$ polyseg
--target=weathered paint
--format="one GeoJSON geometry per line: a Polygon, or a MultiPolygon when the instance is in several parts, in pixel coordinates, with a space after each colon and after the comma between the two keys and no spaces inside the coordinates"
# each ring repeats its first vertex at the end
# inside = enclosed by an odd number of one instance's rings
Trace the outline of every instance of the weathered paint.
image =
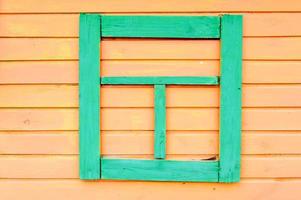
{"type": "Polygon", "coordinates": [[[100,88],[99,84],[100,64],[100,50],[99,46],[100,40],[100,16],[96,15],[92,15],[80,14],[80,24],[79,55],[79,117],[79,129],[80,138],[79,142],[80,150],[80,175],[81,179],[98,179],[100,176],[100,134],[99,136],[100,128],[100,88]]]}
{"type": "Polygon", "coordinates": [[[127,16],[129,15],[117,16],[104,15],[101,17],[102,31],[102,37],[119,37],[132,38],[130,37],[139,38],[220,38],[220,33],[219,29],[220,25],[220,18],[213,16],[157,16],[127,16]]]}
{"type": "MultiPolygon", "coordinates": [[[[301,195],[300,155],[301,129],[300,122],[300,64],[300,44],[301,26],[297,26],[301,18],[299,1],[289,0],[280,2],[272,0],[255,0],[248,2],[240,0],[168,1],[157,0],[150,2],[133,0],[125,1],[65,1],[46,0],[42,2],[35,0],[22,1],[16,0],[2,0],[0,13],[12,13],[0,15],[0,84],[0,116],[1,126],[0,141],[1,167],[0,193],[1,199],[43,199],[48,200],[70,198],[75,200],[86,199],[149,199],[238,199],[299,200],[301,195]],[[78,12],[88,12],[118,14],[157,15],[211,15],[216,16],[223,13],[234,12],[243,14],[243,81],[242,96],[243,114],[241,182],[236,184],[145,182],[104,181],[90,182],[78,180],[78,85],[78,12]]],[[[197,40],[192,41],[138,40],[104,41],[101,68],[102,76],[219,76],[219,45],[212,40],[202,43],[197,40]]],[[[203,86],[171,86],[166,89],[167,101],[167,159],[197,159],[214,157],[218,151],[218,110],[213,115],[210,109],[219,107],[219,88],[208,85],[204,91],[203,86]],[[192,121],[195,117],[185,118],[180,115],[174,116],[174,112],[183,113],[187,116],[201,114],[203,123],[192,121]],[[191,125],[195,130],[178,130],[191,125]],[[216,130],[208,130],[209,125],[216,130]],[[176,124],[184,123],[182,127],[176,124]]],[[[150,86],[117,87],[102,86],[101,104],[104,108],[103,115],[108,121],[102,121],[109,130],[103,131],[102,152],[108,157],[122,156],[128,158],[138,157],[152,160],[153,148],[153,124],[144,121],[152,122],[153,90],[150,86]],[[122,109],[113,111],[117,107],[122,109]],[[130,112],[130,119],[126,119],[130,112]]]]}
{"type": "Polygon", "coordinates": [[[242,86],[241,87],[242,78],[242,16],[236,15],[224,15],[221,19],[221,64],[220,101],[220,150],[219,154],[220,160],[219,182],[236,182],[240,180],[240,165],[241,143],[241,132],[242,122],[241,118],[242,112],[241,100],[242,86]]]}
{"type": "Polygon", "coordinates": [[[218,77],[213,76],[211,77],[199,77],[193,76],[189,77],[189,76],[185,77],[181,76],[162,76],[152,77],[154,76],[146,77],[140,77],[134,76],[132,77],[101,77],[101,79],[100,83],[103,85],[132,85],[130,84],[137,85],[145,85],[149,84],[153,85],[160,84],[184,85],[217,85],[219,82],[218,77]]]}
{"type": "Polygon", "coordinates": [[[186,161],[164,160],[144,160],[138,159],[134,160],[126,159],[107,159],[103,158],[101,162],[101,179],[126,180],[133,180],[156,181],[174,181],[203,182],[218,182],[218,173],[219,165],[217,161],[186,161]]]}
{"type": "Polygon", "coordinates": [[[155,126],[154,131],[154,158],[159,159],[165,159],[166,155],[166,85],[154,85],[154,121],[155,119],[154,126],[155,126]]]}
{"type": "MultiPolygon", "coordinates": [[[[152,164],[148,165],[151,161],[142,162],[134,160],[126,160],[110,162],[101,162],[106,164],[105,168],[101,165],[101,171],[108,172],[104,177],[107,178],[133,180],[184,181],[201,181],[238,182],[240,178],[241,126],[241,99],[242,45],[242,15],[224,15],[221,17],[200,17],[194,16],[190,17],[172,16],[163,17],[161,16],[131,16],[101,16],[100,33],[105,37],[169,38],[218,38],[221,33],[221,80],[221,112],[220,119],[221,123],[220,130],[220,150],[219,155],[221,162],[218,162],[218,166],[215,175],[216,179],[212,179],[210,176],[192,177],[190,164],[185,164],[181,161],[167,162],[174,166],[181,165],[173,173],[182,173],[178,176],[165,175],[167,170],[160,169],[161,164],[156,165],[152,164]],[[177,28],[182,24],[181,30],[177,28]],[[165,172],[163,174],[159,173],[161,171],[165,172]],[[126,164],[129,164],[128,170],[126,164]],[[112,168],[113,172],[108,170],[112,168]]],[[[165,159],[166,129],[166,105],[165,84],[182,85],[203,84],[201,85],[218,84],[218,77],[176,77],[172,76],[162,77],[139,77],[135,76],[129,77],[101,77],[100,78],[100,84],[121,85],[136,85],[153,84],[155,91],[155,106],[154,157],[157,159],[165,159]]],[[[79,173],[88,173],[89,169],[84,169],[79,173]]],[[[91,60],[95,58],[99,60],[99,56],[94,56],[91,60]]],[[[83,117],[83,110],[79,117],[83,117]]],[[[88,56],[83,58],[89,60],[88,56]]],[[[83,42],[80,37],[80,43],[83,42]]]]}

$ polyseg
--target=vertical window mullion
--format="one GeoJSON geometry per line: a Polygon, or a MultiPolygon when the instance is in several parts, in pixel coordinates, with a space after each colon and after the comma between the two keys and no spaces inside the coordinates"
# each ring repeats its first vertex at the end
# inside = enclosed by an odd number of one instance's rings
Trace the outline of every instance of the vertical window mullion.
{"type": "Polygon", "coordinates": [[[158,85],[154,85],[154,105],[155,121],[154,140],[154,157],[157,159],[165,159],[166,155],[166,85],[156,84],[158,85]]]}

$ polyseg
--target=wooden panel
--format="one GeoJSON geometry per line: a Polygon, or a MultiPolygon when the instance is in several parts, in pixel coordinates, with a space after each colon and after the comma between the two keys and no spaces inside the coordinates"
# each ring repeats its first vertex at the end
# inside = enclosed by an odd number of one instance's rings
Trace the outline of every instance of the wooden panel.
{"type": "Polygon", "coordinates": [[[78,86],[54,85],[2,85],[0,88],[0,102],[1,107],[33,107],[34,104],[37,107],[78,107],[78,101],[79,97],[78,86]]]}
{"type": "MultiPolygon", "coordinates": [[[[0,85],[0,107],[78,107],[78,86],[69,85],[0,85]]],[[[244,85],[242,90],[243,94],[243,107],[301,107],[301,85],[282,85],[244,85]]],[[[219,91],[218,87],[212,86],[167,86],[167,107],[219,107],[219,91]]],[[[101,106],[106,108],[109,107],[153,107],[153,88],[150,86],[144,86],[140,87],[134,86],[102,86],[101,102],[101,106]]]]}
{"type": "Polygon", "coordinates": [[[78,61],[52,61],[54,62],[44,61],[37,62],[33,61],[29,61],[27,62],[0,62],[0,84],[16,84],[23,83],[27,84],[48,83],[67,83],[69,84],[78,83],[78,61]]]}
{"type": "Polygon", "coordinates": [[[154,85],[154,157],[157,159],[163,159],[165,158],[166,150],[166,101],[166,86],[164,85],[154,85]]]}
{"type": "MultiPolygon", "coordinates": [[[[102,61],[102,76],[196,76],[219,76],[218,61],[205,61],[201,60],[199,61],[102,61]]],[[[33,61],[19,62],[0,62],[0,84],[17,84],[22,83],[26,84],[51,83],[66,83],[71,84],[78,83],[78,62],[74,61],[41,61],[37,62],[33,61]]],[[[299,75],[301,72],[301,62],[297,61],[243,61],[243,83],[301,83],[301,79],[299,75]]]]}
{"type": "Polygon", "coordinates": [[[80,17],[80,32],[79,47],[80,45],[79,54],[80,58],[79,59],[79,133],[80,141],[79,139],[80,155],[80,179],[89,179],[94,180],[100,178],[100,133],[100,89],[99,85],[100,67],[100,50],[99,46],[100,42],[100,15],[90,15],[82,14],[80,17]]]}
{"type": "Polygon", "coordinates": [[[77,131],[72,132],[48,131],[39,131],[35,132],[0,132],[0,150],[1,154],[78,154],[79,151],[78,146],[78,136],[77,131]]]}
{"type": "Polygon", "coordinates": [[[145,85],[149,84],[151,85],[158,84],[162,84],[183,85],[217,85],[219,82],[219,78],[215,76],[210,77],[208,76],[204,77],[200,76],[201,77],[192,76],[194,77],[188,76],[185,77],[183,76],[172,77],[168,76],[155,76],[147,77],[143,76],[139,77],[135,76],[136,77],[118,77],[114,76],[116,77],[101,77],[101,84],[108,85],[145,85]]]}
{"type": "MultiPolygon", "coordinates": [[[[15,156],[0,156],[0,178],[78,178],[78,156],[41,156],[37,155],[31,156],[15,156]],[[31,170],[33,169],[39,169],[37,170],[31,170]]],[[[301,178],[301,174],[300,170],[301,164],[301,158],[297,156],[290,157],[276,156],[258,157],[242,156],[242,170],[241,177],[244,178],[301,178]]],[[[168,159],[180,159],[176,156],[172,156],[168,159]]],[[[185,156],[185,159],[191,159],[191,156],[185,156]]]]}
{"type": "Polygon", "coordinates": [[[91,0],[88,2],[83,2],[79,0],[54,1],[50,0],[44,0],[43,5],[39,5],[39,0],[30,0],[21,3],[17,0],[5,0],[2,2],[1,11],[3,13],[67,13],[90,12],[100,12],[104,13],[111,12],[211,12],[219,12],[256,11],[260,12],[265,11],[300,11],[301,5],[294,0],[288,0],[285,2],[276,2],[272,0],[256,0],[246,3],[242,0],[221,0],[223,1],[215,0],[204,0],[201,2],[191,0],[187,1],[179,0],[170,0],[166,1],[154,0],[151,4],[147,5],[144,1],[134,0],[121,1],[117,0],[110,1],[100,0],[91,0]],[[30,6],[32,5],[38,5],[36,6],[30,6]]]}
{"type": "MultiPolygon", "coordinates": [[[[38,131],[34,132],[0,132],[0,150],[1,154],[78,154],[78,136],[75,131],[68,132],[54,131],[38,131]]],[[[301,140],[301,131],[243,131],[242,140],[243,147],[242,154],[301,154],[301,150],[300,146],[301,140]]],[[[102,131],[102,153],[105,155],[153,155],[153,131],[117,131],[119,132],[102,131]]],[[[187,131],[167,131],[167,153],[170,155],[180,155],[187,154],[191,155],[206,154],[218,154],[218,131],[195,132],[187,131]]]]}
{"type": "Polygon", "coordinates": [[[148,160],[116,159],[111,159],[105,158],[101,160],[101,173],[102,179],[125,180],[133,180],[156,181],[177,181],[200,182],[218,182],[218,167],[219,165],[217,161],[181,161],[159,160],[148,160]]]}
{"type": "Polygon", "coordinates": [[[0,192],[3,199],[11,200],[18,199],[21,195],[23,200],[42,199],[46,200],[59,199],[63,196],[70,199],[77,200],[88,199],[93,200],[105,198],[112,200],[120,200],[120,196],[130,199],[139,199],[150,200],[163,198],[164,199],[182,200],[188,196],[190,200],[208,199],[209,200],[217,199],[250,200],[258,199],[281,200],[298,200],[301,194],[300,187],[301,182],[300,179],[292,180],[254,180],[243,180],[239,183],[235,184],[203,183],[174,183],[145,182],[143,183],[134,181],[130,182],[117,181],[103,181],[91,182],[75,180],[0,180],[0,192]]]}
{"type": "MultiPolygon", "coordinates": [[[[221,12],[249,12],[244,14],[244,36],[294,36],[290,38],[246,38],[256,40],[256,45],[246,41],[243,70],[243,83],[301,83],[300,74],[300,26],[296,26],[300,20],[300,3],[295,0],[280,2],[269,0],[258,0],[247,2],[240,0],[221,1],[184,2],[179,0],[164,2],[156,0],[147,6],[144,1],[128,0],[120,2],[115,0],[101,2],[93,0],[88,3],[76,0],[53,1],[47,0],[41,4],[36,0],[22,1],[16,0],[2,0],[0,12],[13,13],[8,15],[0,15],[0,37],[78,37],[78,12],[83,11],[113,14],[131,14],[148,13],[178,15],[207,15],[211,11],[210,15],[217,15],[221,12]],[[23,15],[18,12],[30,13],[23,15]],[[37,15],[32,13],[46,13],[37,15]]],[[[278,154],[282,156],[246,156],[254,162],[243,163],[247,168],[243,173],[243,179],[240,183],[232,185],[225,184],[189,183],[120,182],[112,181],[88,182],[76,180],[53,180],[52,178],[77,175],[77,160],[72,160],[64,161],[65,156],[45,156],[31,156],[43,159],[22,158],[14,163],[1,160],[5,170],[30,179],[0,179],[0,196],[4,199],[59,199],[63,197],[70,199],[100,199],[104,197],[111,200],[123,198],[128,199],[207,199],[244,199],[299,200],[301,195],[300,186],[299,161],[291,161],[299,159],[299,155],[291,156],[282,154],[301,154],[299,131],[254,131],[243,136],[243,154],[278,154]],[[51,179],[37,180],[29,180],[45,175],[51,179]],[[270,162],[269,158],[276,160],[270,162]],[[37,166],[35,171],[32,166],[37,166]]],[[[66,39],[62,38],[42,39],[34,39],[22,38],[29,43],[12,42],[11,46],[1,44],[0,58],[11,62],[0,62],[0,84],[35,84],[40,83],[61,84],[78,84],[77,38],[69,44],[61,45],[66,39]],[[12,60],[29,60],[24,63],[12,60]],[[49,40],[47,46],[43,40],[49,40]]],[[[17,112],[4,119],[2,114],[0,125],[10,120],[9,129],[18,129],[26,127],[42,129],[77,129],[77,111],[70,109],[55,109],[55,107],[78,107],[77,86],[46,86],[34,85],[29,88],[19,85],[0,87],[0,106],[5,107],[47,107],[47,109],[11,109],[17,112]],[[9,96],[4,96],[3,91],[9,96]]],[[[246,125],[255,124],[259,130],[264,126],[279,129],[299,129],[299,110],[300,104],[299,97],[300,85],[246,85],[243,89],[243,107],[272,107],[267,109],[245,109],[257,114],[251,118],[246,115],[246,125]],[[274,108],[279,107],[293,107],[289,109],[274,108]],[[259,115],[258,111],[269,114],[259,115]]],[[[183,61],[176,60],[114,61],[103,61],[102,76],[150,75],[156,76],[183,75],[219,76],[218,61],[205,59],[215,59],[218,46],[213,45],[204,53],[202,49],[211,46],[206,44],[194,50],[202,55],[184,53],[181,58],[190,59],[183,61]],[[190,60],[204,55],[204,60],[190,60]]],[[[16,132],[0,133],[0,154],[11,152],[11,154],[67,154],[77,154],[77,131],[64,132],[56,131],[32,131],[16,132]]],[[[176,154],[215,154],[218,145],[216,131],[202,132],[181,132],[177,131],[167,135],[172,143],[167,143],[167,153],[172,152],[176,154]],[[198,146],[204,146],[205,151],[198,146]]],[[[153,153],[152,131],[138,132],[105,132],[104,139],[107,145],[102,147],[104,152],[120,154],[126,150],[130,153],[153,153]]],[[[167,98],[167,104],[173,107],[183,106],[202,107],[219,105],[217,100],[209,102],[209,97],[218,95],[218,90],[214,89],[192,95],[200,89],[183,90],[168,88],[167,94],[174,99],[167,98]],[[201,94],[206,96],[199,100],[201,94]]],[[[129,91],[133,98],[141,94],[149,97],[145,101],[140,97],[130,105],[127,99],[124,104],[132,107],[152,107],[152,95],[149,88],[137,89],[123,88],[121,93],[129,91]]],[[[125,58],[126,47],[115,50],[105,47],[104,49],[112,59],[125,58]]],[[[143,48],[139,59],[156,59],[159,57],[147,49],[143,48]],[[149,53],[151,58],[142,58],[149,53]]],[[[158,59],[179,59],[179,54],[171,50],[158,59]]],[[[108,94],[103,96],[104,100],[119,93],[115,89],[105,88],[108,94]]],[[[102,102],[104,107],[123,106],[120,101],[109,102],[102,102]]],[[[129,54],[135,59],[134,54],[137,49],[132,49],[129,54]]],[[[156,47],[168,51],[175,46],[166,48],[156,47]]]]}
{"type": "MultiPolygon", "coordinates": [[[[0,36],[5,37],[78,37],[78,14],[20,14],[16,15],[0,15],[0,36]]],[[[242,13],[244,17],[244,21],[243,32],[244,36],[301,36],[301,27],[295,25],[301,20],[301,13],[242,13]]],[[[219,13],[214,14],[210,13],[174,13],[170,14],[166,13],[159,13],[155,15],[190,15],[199,16],[218,15],[219,13]]]]}
{"type": "Polygon", "coordinates": [[[159,16],[141,16],[117,15],[119,16],[101,15],[101,31],[102,37],[118,37],[151,38],[220,38],[220,17],[210,16],[202,16],[198,17],[192,16],[167,16],[163,17],[159,16]]]}
{"type": "MultiPolygon", "coordinates": [[[[102,59],[219,59],[219,41],[215,40],[167,40],[145,39],[121,39],[119,40],[104,40],[102,43],[102,59]]],[[[78,59],[78,51],[77,38],[1,38],[0,43],[1,47],[0,52],[0,60],[73,60],[78,59]],[[16,47],[18,47],[18,51],[16,51],[16,47]]],[[[265,37],[263,38],[244,38],[243,43],[243,59],[254,60],[300,60],[301,37],[293,37],[271,38],[265,37]]]]}
{"type": "Polygon", "coordinates": [[[242,25],[242,15],[223,15],[221,19],[221,60],[220,101],[220,136],[219,155],[220,159],[219,182],[239,182],[240,178],[240,165],[241,143],[242,112],[242,25]]]}
{"type": "Polygon", "coordinates": [[[0,15],[0,19],[2,23],[0,25],[0,36],[5,37],[72,37],[76,35],[78,38],[79,32],[78,33],[79,26],[79,14],[72,14],[68,15],[62,14],[27,14],[23,15],[17,14],[19,15],[0,15]]]}
{"type": "Polygon", "coordinates": [[[0,116],[2,123],[2,125],[6,124],[6,127],[1,127],[7,130],[39,130],[37,129],[44,130],[67,130],[78,129],[78,109],[45,109],[41,110],[33,109],[14,109],[10,110],[2,109],[0,111],[0,116]],[[47,126],[51,126],[48,129],[47,126]]]}
{"type": "MultiPolygon", "coordinates": [[[[77,109],[0,109],[0,130],[78,130],[78,114],[77,109]]],[[[301,130],[300,118],[301,116],[301,109],[297,108],[291,109],[278,109],[274,108],[266,109],[259,109],[251,108],[249,109],[243,109],[243,130],[301,130]]],[[[153,108],[136,108],[131,109],[127,108],[114,108],[112,109],[102,109],[101,114],[103,117],[101,123],[102,130],[154,130],[153,117],[153,108]]],[[[167,130],[218,130],[218,109],[214,108],[169,108],[167,111],[167,130]]]]}

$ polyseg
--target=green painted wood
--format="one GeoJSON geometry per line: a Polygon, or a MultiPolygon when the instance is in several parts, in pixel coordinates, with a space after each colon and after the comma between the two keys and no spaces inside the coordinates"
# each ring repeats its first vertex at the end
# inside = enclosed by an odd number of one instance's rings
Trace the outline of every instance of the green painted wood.
{"type": "Polygon", "coordinates": [[[80,163],[80,179],[100,179],[100,106],[100,89],[99,85],[100,67],[100,16],[96,15],[80,14],[80,21],[79,44],[79,130],[80,142],[79,146],[80,153],[79,157],[80,163]]]}
{"type": "Polygon", "coordinates": [[[220,17],[193,17],[129,16],[106,16],[101,20],[100,15],[92,15],[80,14],[80,35],[79,44],[80,48],[79,55],[80,59],[79,80],[80,99],[79,103],[80,123],[80,179],[112,179],[164,181],[218,182],[236,182],[240,180],[241,121],[241,92],[242,40],[242,16],[224,15],[221,20],[221,30],[220,29],[220,17]],[[165,90],[166,84],[193,85],[219,85],[219,78],[215,76],[203,77],[104,77],[99,79],[100,53],[99,48],[101,33],[106,37],[127,37],[182,38],[219,38],[221,33],[221,93],[220,100],[221,104],[220,113],[220,161],[181,161],[159,160],[134,160],[100,159],[100,115],[100,90],[99,83],[112,85],[135,84],[141,85],[150,84],[155,86],[155,158],[165,158],[166,128],[166,108],[165,90]],[[206,20],[212,21],[212,27],[208,28],[206,20]],[[204,30],[198,30],[203,26],[204,30]]]}
{"type": "Polygon", "coordinates": [[[102,37],[123,37],[158,38],[220,38],[220,17],[216,16],[112,16],[104,15],[101,17],[102,29],[102,37]]]}
{"type": "Polygon", "coordinates": [[[156,76],[154,77],[149,76],[145,77],[101,77],[101,81],[100,79],[101,84],[106,85],[146,85],[148,84],[153,85],[160,84],[187,85],[218,85],[219,83],[219,78],[216,76],[201,76],[199,77],[195,76],[191,77],[173,76],[167,77],[169,76],[156,76]]]}
{"type": "Polygon", "coordinates": [[[242,60],[242,15],[223,15],[221,21],[221,75],[220,86],[221,90],[220,95],[220,163],[219,182],[238,182],[240,179],[240,164],[241,142],[241,104],[242,60]]]}
{"type": "Polygon", "coordinates": [[[161,181],[176,181],[199,182],[218,182],[218,161],[182,161],[160,160],[139,160],[117,159],[113,159],[103,158],[101,161],[102,168],[101,169],[101,179],[128,180],[138,180],[161,181]]]}
{"type": "Polygon", "coordinates": [[[157,159],[165,159],[166,155],[166,86],[164,85],[154,85],[154,106],[155,120],[154,141],[154,157],[157,159]]]}

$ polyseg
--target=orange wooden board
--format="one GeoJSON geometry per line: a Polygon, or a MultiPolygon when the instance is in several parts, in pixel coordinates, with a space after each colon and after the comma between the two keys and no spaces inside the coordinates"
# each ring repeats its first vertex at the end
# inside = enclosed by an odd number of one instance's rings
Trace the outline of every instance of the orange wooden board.
{"type": "MultiPolygon", "coordinates": [[[[188,60],[203,59],[219,59],[219,40],[166,40],[144,39],[120,39],[116,40],[103,40],[101,45],[102,59],[115,59],[119,60],[130,59],[137,59],[141,60],[150,59],[160,60],[169,59],[184,59],[188,60]]],[[[0,38],[0,60],[78,60],[78,38],[0,38]]],[[[243,59],[252,60],[301,60],[300,52],[301,46],[301,37],[285,37],[279,38],[269,37],[259,38],[243,38],[243,59]]]]}
{"type": "MultiPolygon", "coordinates": [[[[41,83],[54,84],[73,84],[78,83],[78,61],[18,61],[8,62],[0,61],[0,84],[37,84],[41,83]]],[[[102,61],[101,66],[101,71],[103,76],[214,76],[219,75],[219,62],[206,60],[192,61],[185,61],[102,61]]],[[[301,79],[300,75],[301,71],[301,61],[243,61],[243,83],[301,83],[301,79]]]]}
{"type": "MultiPolygon", "coordinates": [[[[78,137],[77,132],[73,131],[68,132],[52,131],[39,131],[37,132],[0,132],[0,150],[1,154],[57,154],[78,154],[78,137]]],[[[301,131],[243,131],[242,136],[242,154],[246,155],[261,154],[269,155],[272,154],[294,154],[296,155],[301,154],[300,142],[301,142],[301,131]]],[[[150,155],[154,153],[153,148],[153,141],[154,133],[151,131],[102,131],[101,136],[102,146],[101,151],[103,155],[150,155]]],[[[181,154],[195,155],[218,154],[218,131],[167,131],[167,155],[183,155],[181,154]]]]}
{"type": "Polygon", "coordinates": [[[276,2],[273,0],[253,0],[247,3],[243,0],[202,0],[201,2],[192,0],[169,0],[165,1],[155,0],[151,2],[147,2],[136,0],[113,0],[109,1],[103,0],[91,0],[88,2],[83,2],[80,0],[66,0],[62,1],[44,0],[42,5],[39,0],[29,0],[25,2],[21,2],[17,0],[2,0],[1,11],[3,13],[67,13],[90,12],[102,12],[106,13],[111,12],[181,12],[226,12],[249,11],[255,11],[259,12],[268,11],[300,11],[301,5],[297,0],[287,0],[284,2],[276,2]]]}
{"type": "MultiPolygon", "coordinates": [[[[78,157],[70,155],[68,156],[54,155],[45,156],[47,155],[24,155],[20,156],[10,155],[12,156],[4,155],[0,157],[0,177],[3,178],[72,178],[78,178],[78,157]]],[[[292,178],[290,177],[301,178],[301,174],[300,170],[301,164],[301,160],[300,156],[291,156],[287,157],[279,156],[242,156],[242,162],[241,177],[246,178],[292,178]]],[[[193,157],[187,155],[182,157],[182,159],[187,159],[191,160],[193,157]]],[[[167,159],[178,159],[178,156],[167,156],[167,159]]],[[[150,155],[149,157],[145,157],[151,159],[150,155]]]]}
{"type": "Polygon", "coordinates": [[[162,183],[158,182],[110,181],[91,181],[69,180],[57,180],[53,179],[41,180],[28,180],[24,179],[14,180],[2,180],[0,182],[0,191],[2,199],[13,200],[17,199],[21,196],[23,200],[41,199],[48,200],[59,199],[63,197],[69,199],[75,200],[90,199],[101,199],[120,200],[120,198],[149,200],[158,199],[166,199],[181,200],[189,197],[189,200],[197,200],[201,199],[212,200],[218,199],[249,200],[298,200],[301,194],[300,187],[301,179],[291,180],[281,180],[277,179],[273,180],[243,180],[239,183],[232,184],[210,183],[162,183]]]}
{"type": "MultiPolygon", "coordinates": [[[[78,130],[78,110],[70,108],[68,109],[0,109],[0,130],[78,130]]],[[[262,109],[258,108],[243,108],[242,123],[242,130],[301,130],[301,125],[300,121],[301,115],[301,108],[266,108],[262,109]]],[[[101,124],[102,130],[153,130],[153,108],[105,108],[101,110],[102,119],[101,124]]],[[[167,130],[218,130],[218,108],[167,108],[167,130]]]]}
{"type": "MultiPolygon", "coordinates": [[[[0,85],[0,107],[55,107],[78,107],[78,86],[68,85],[0,85]]],[[[257,84],[253,85],[243,85],[242,98],[243,107],[301,107],[301,85],[284,84],[272,85],[262,85],[257,84]]],[[[154,88],[150,86],[102,86],[101,93],[101,106],[106,108],[107,107],[153,107],[154,97],[154,88]]],[[[167,107],[219,107],[219,88],[215,86],[168,86],[166,92],[167,107]]]]}
{"type": "MultiPolygon", "coordinates": [[[[301,2],[297,0],[276,1],[272,0],[254,0],[250,1],[238,0],[166,0],[143,1],[133,0],[92,0],[88,1],[72,0],[26,0],[2,0],[0,4],[0,139],[0,200],[69,199],[76,200],[89,199],[124,200],[141,199],[145,200],[162,199],[214,200],[218,199],[249,200],[301,200],[301,181],[301,122],[301,77],[301,26],[298,26],[301,18],[301,2]],[[131,15],[219,15],[225,13],[243,14],[243,108],[242,155],[242,181],[234,184],[206,183],[171,183],[124,181],[78,181],[78,18],[80,12],[131,15]]],[[[219,41],[183,40],[106,40],[102,44],[101,76],[219,76],[219,41]]],[[[210,158],[218,154],[219,91],[217,87],[178,87],[170,86],[167,90],[167,159],[201,159],[210,158]]],[[[102,112],[102,152],[105,156],[127,158],[153,158],[153,89],[149,87],[119,87],[104,86],[102,90],[101,100],[102,112]]]]}
{"type": "MultiPolygon", "coordinates": [[[[78,24],[79,14],[33,14],[15,15],[0,15],[0,36],[5,37],[78,37],[78,24]]],[[[301,30],[300,26],[296,26],[301,18],[301,13],[238,13],[243,15],[243,32],[244,36],[301,36],[301,30]]],[[[219,15],[219,13],[214,14],[210,13],[193,13],[189,14],[185,13],[172,13],[174,14],[159,13],[158,15],[192,15],[196,16],[200,15],[204,16],[211,15],[219,15]]],[[[142,15],[137,13],[132,14],[129,15],[142,15]]]]}

